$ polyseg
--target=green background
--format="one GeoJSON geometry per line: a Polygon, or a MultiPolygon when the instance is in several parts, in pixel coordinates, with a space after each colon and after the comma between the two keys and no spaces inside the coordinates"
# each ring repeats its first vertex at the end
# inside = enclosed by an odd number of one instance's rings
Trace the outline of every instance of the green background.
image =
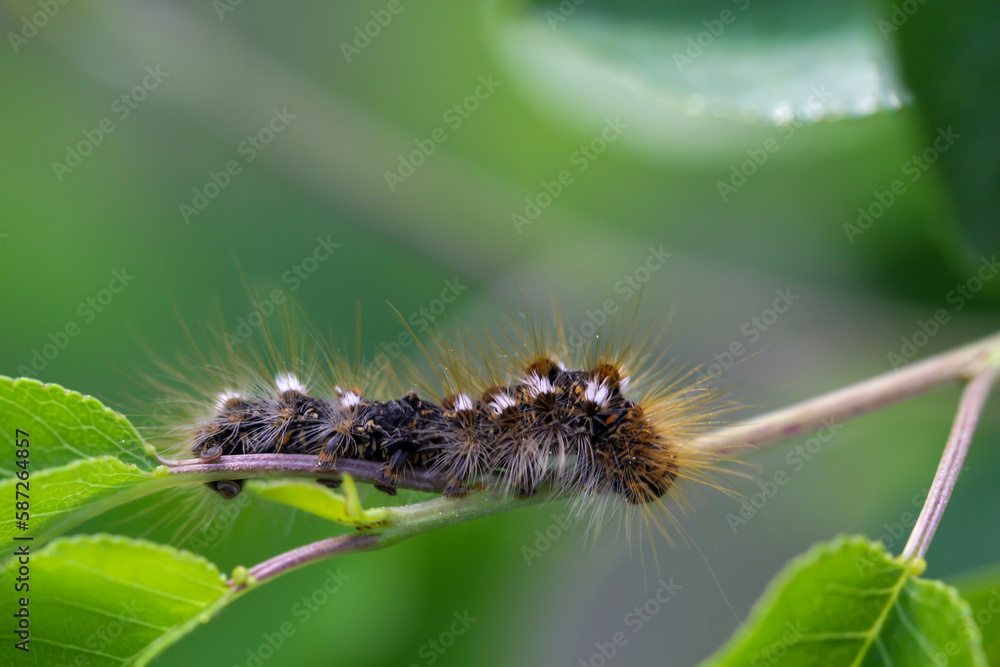
{"type": "MultiPolygon", "coordinates": [[[[232,329],[254,309],[247,291],[285,290],[320,333],[353,339],[359,302],[367,356],[403,330],[389,303],[405,315],[430,307],[449,279],[468,286],[444,316],[489,329],[493,312],[518,311],[525,299],[543,313],[555,295],[568,326],[580,326],[610,298],[619,306],[635,305],[617,285],[646,262],[652,246],[673,255],[644,282],[642,316],[667,321],[670,359],[704,365],[738,341],[747,353],[719,379],[756,410],[774,408],[890,369],[890,357],[941,308],[949,318],[918,352],[923,356],[998,330],[1000,276],[957,308],[947,297],[997,251],[997,50],[994,9],[927,3],[884,37],[894,6],[868,3],[633,3],[587,0],[551,23],[561,4],[409,0],[348,63],[343,46],[390,3],[241,3],[220,14],[220,3],[66,3],[16,52],[10,38],[41,5],[7,0],[0,7],[4,30],[0,223],[0,373],[15,376],[72,321],[80,331],[33,376],[96,396],[121,410],[154,397],[138,378],[155,370],[149,354],[168,359],[189,349],[181,323],[222,322],[232,329]],[[578,169],[572,155],[616,115],[628,126],[532,223],[518,230],[511,218],[565,169],[578,169]],[[189,222],[178,209],[233,159],[242,170],[189,222]],[[392,191],[384,176],[440,127],[448,138],[392,191]],[[853,244],[844,229],[899,178],[906,189],[853,244]],[[237,147],[267,124],[275,107],[296,116],[250,163],[237,147]],[[61,181],[52,167],[108,117],[115,128],[61,181]],[[948,126],[961,137],[913,182],[904,166],[948,126]],[[113,104],[158,66],[169,74],[123,119],[113,104]],[[717,185],[767,144],[778,148],[724,201],[717,185]],[[327,237],[340,247],[295,289],[287,275],[327,237]],[[474,93],[482,76],[500,83],[456,128],[445,113],[474,93]],[[818,113],[790,127],[773,124],[823,86],[831,93],[818,113]],[[135,278],[91,319],[85,305],[122,269],[135,278]],[[765,331],[753,324],[787,288],[799,299],[765,331]],[[681,69],[673,58],[707,30],[703,51],[681,69]],[[736,17],[713,36],[724,10],[736,17]]],[[[781,564],[813,542],[844,532],[882,536],[897,554],[906,538],[896,525],[930,481],[959,393],[950,389],[847,425],[798,471],[788,459],[789,445],[746,457],[757,480],[784,469],[791,479],[745,526],[729,527],[740,503],[710,490],[690,498],[697,512],[681,520],[691,544],[642,548],[612,528],[588,547],[583,526],[552,530],[558,505],[522,510],[412,539],[386,551],[346,557],[293,573],[240,600],[161,656],[162,665],[243,665],[288,620],[294,629],[265,665],[436,665],[581,664],[619,629],[630,637],[615,663],[690,665],[722,643],[781,564]],[[655,593],[662,576],[684,588],[634,635],[625,615],[655,593]],[[293,610],[322,583],[331,567],[350,579],[305,621],[293,610]],[[466,610],[476,621],[439,658],[424,648],[466,610]],[[529,564],[523,553],[548,527],[559,539],[529,564]]],[[[963,477],[928,556],[930,577],[946,577],[996,561],[1000,418],[992,400],[963,477]]],[[[321,520],[256,502],[201,552],[226,570],[330,534],[321,520]]],[[[80,528],[179,541],[183,520],[206,518],[221,507],[169,497],[122,509],[80,528]]],[[[752,495],[753,480],[735,486],[752,495]]]]}

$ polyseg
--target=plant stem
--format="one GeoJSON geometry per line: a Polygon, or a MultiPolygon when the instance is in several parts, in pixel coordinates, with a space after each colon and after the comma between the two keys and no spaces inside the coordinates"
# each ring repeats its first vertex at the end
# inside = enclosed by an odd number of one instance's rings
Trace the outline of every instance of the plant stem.
{"type": "MultiPolygon", "coordinates": [[[[207,463],[201,459],[171,460],[160,459],[162,463],[170,467],[170,475],[182,475],[194,481],[214,481],[233,478],[242,474],[249,478],[274,477],[304,477],[319,479],[339,480],[342,473],[348,473],[358,481],[374,484],[381,483],[379,473],[385,464],[355,459],[340,459],[334,468],[326,470],[319,468],[317,456],[292,454],[251,454],[224,456],[207,463]]],[[[405,470],[399,482],[398,487],[412,490],[441,493],[445,486],[445,478],[433,472],[418,470],[405,470]]]]}
{"type": "MultiPolygon", "coordinates": [[[[971,377],[986,365],[1000,365],[1000,333],[971,344],[798,403],[695,438],[689,446],[722,451],[780,442],[819,428],[825,421],[838,421],[857,417],[971,377]]],[[[335,469],[321,470],[316,456],[284,454],[254,454],[248,455],[224,456],[210,463],[197,459],[179,460],[159,459],[173,474],[187,476],[193,481],[211,481],[232,478],[235,472],[250,478],[283,476],[338,480],[342,471],[365,483],[378,483],[381,464],[351,459],[339,459],[335,469]]],[[[445,481],[441,476],[427,471],[407,470],[398,487],[421,491],[442,492],[445,481]]]]}
{"type": "Polygon", "coordinates": [[[977,374],[964,389],[954,423],[928,496],[902,554],[904,558],[914,559],[923,558],[938,526],[960,473],[979,418],[991,388],[997,377],[998,369],[990,365],[977,374]]]}
{"type": "MultiPolygon", "coordinates": [[[[547,494],[539,493],[525,499],[511,498],[495,492],[479,492],[460,498],[443,497],[402,507],[384,508],[388,515],[389,528],[377,532],[343,535],[318,541],[289,551],[254,566],[248,572],[258,583],[316,561],[342,554],[379,549],[396,543],[411,536],[438,528],[459,523],[502,511],[523,507],[548,500],[547,494]]],[[[248,587],[245,583],[234,586],[234,590],[241,591],[248,587]]]]}
{"type": "MultiPolygon", "coordinates": [[[[343,554],[380,548],[382,539],[378,534],[363,533],[342,535],[314,542],[280,554],[249,569],[247,574],[258,584],[296,568],[315,561],[343,554]]],[[[234,586],[234,591],[243,591],[249,587],[249,583],[242,583],[234,586]]]]}
{"type": "Polygon", "coordinates": [[[965,379],[975,374],[985,365],[1000,365],[1000,335],[994,335],[971,344],[839,389],[702,436],[691,442],[692,446],[723,451],[749,446],[758,446],[778,442],[815,430],[827,422],[834,422],[854,418],[965,379]]]}

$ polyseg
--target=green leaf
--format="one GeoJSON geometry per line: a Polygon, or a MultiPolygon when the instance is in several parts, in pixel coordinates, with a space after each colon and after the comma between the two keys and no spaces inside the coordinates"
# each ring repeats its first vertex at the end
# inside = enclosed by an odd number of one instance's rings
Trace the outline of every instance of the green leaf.
{"type": "Polygon", "coordinates": [[[821,544],[791,563],[772,583],[753,609],[745,626],[714,656],[703,663],[703,667],[766,665],[770,667],[839,667],[897,665],[901,666],[942,664],[945,659],[949,667],[987,667],[978,631],[972,619],[968,603],[962,600],[954,589],[938,581],[917,579],[913,570],[917,563],[900,561],[887,554],[879,544],[857,537],[821,544]]]}
{"type": "Polygon", "coordinates": [[[602,117],[619,115],[630,124],[623,143],[661,155],[684,151],[686,157],[739,146],[741,155],[752,124],[770,127],[796,116],[798,124],[815,125],[817,121],[857,118],[899,109],[907,96],[896,69],[891,45],[874,28],[876,16],[872,3],[856,0],[818,5],[784,0],[713,0],[697,3],[594,0],[572,4],[561,0],[497,1],[497,50],[511,66],[511,76],[528,88],[540,111],[592,133],[599,131],[602,117]]]}
{"type": "Polygon", "coordinates": [[[107,408],[95,398],[67,390],[55,384],[43,384],[35,380],[24,378],[16,379],[0,376],[0,478],[13,477],[17,469],[15,465],[15,432],[19,429],[28,433],[31,444],[30,464],[32,472],[102,455],[111,455],[142,470],[152,470],[156,464],[148,455],[143,440],[124,416],[107,408]]]}
{"type": "Polygon", "coordinates": [[[168,483],[163,469],[155,466],[142,439],[125,417],[107,408],[94,398],[30,379],[13,379],[0,376],[0,495],[3,499],[3,513],[0,517],[0,562],[16,549],[15,536],[30,536],[35,546],[105,509],[164,488],[168,483]],[[27,514],[26,529],[17,524],[25,510],[27,514]],[[27,510],[20,509],[17,503],[26,503],[27,510]],[[17,456],[19,451],[27,452],[27,457],[17,456]]]}
{"type": "MultiPolygon", "coordinates": [[[[156,476],[109,456],[102,456],[31,474],[28,481],[29,517],[26,531],[18,528],[14,509],[0,517],[0,562],[11,556],[18,543],[13,539],[18,535],[31,535],[35,544],[39,544],[105,509],[157,490],[156,476]],[[146,488],[137,488],[146,483],[146,488]]],[[[15,499],[16,485],[23,483],[14,478],[0,482],[0,498],[15,499]]]]}
{"type": "MultiPolygon", "coordinates": [[[[12,589],[0,597],[0,615],[7,620],[0,629],[0,662],[7,664],[49,666],[82,664],[91,667],[143,666],[166,647],[212,617],[236,595],[214,564],[193,554],[139,540],[99,535],[57,540],[30,557],[30,590],[15,595],[12,589]],[[19,611],[19,595],[27,596],[30,622],[30,653],[15,649],[13,615],[19,611]]],[[[4,569],[5,589],[18,576],[16,559],[4,569]]]]}
{"type": "Polygon", "coordinates": [[[361,530],[371,530],[390,527],[390,512],[383,508],[363,509],[355,484],[350,475],[344,473],[342,481],[343,496],[320,484],[309,480],[291,480],[251,481],[246,484],[248,488],[262,498],[294,507],[332,521],[361,530]]]}
{"type": "Polygon", "coordinates": [[[945,3],[921,2],[911,6],[898,2],[884,2],[880,28],[898,42],[903,75],[916,97],[924,127],[920,150],[929,150],[926,160],[941,171],[957,204],[958,216],[970,242],[980,254],[992,255],[1000,242],[1000,126],[996,121],[1000,95],[1000,3],[972,0],[945,3]],[[949,128],[960,137],[951,142],[942,140],[941,133],[949,128]]]}
{"type": "Polygon", "coordinates": [[[994,566],[962,576],[951,583],[971,606],[973,618],[981,632],[984,651],[990,665],[1000,665],[1000,566],[994,566]]]}

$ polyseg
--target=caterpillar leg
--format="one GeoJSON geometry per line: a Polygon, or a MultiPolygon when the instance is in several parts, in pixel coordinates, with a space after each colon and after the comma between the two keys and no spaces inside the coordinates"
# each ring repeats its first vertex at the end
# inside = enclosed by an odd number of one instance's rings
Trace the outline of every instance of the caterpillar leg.
{"type": "Polygon", "coordinates": [[[327,439],[318,453],[319,463],[316,469],[325,471],[336,470],[338,459],[343,456],[350,457],[358,456],[361,450],[359,442],[361,438],[352,432],[349,427],[339,428],[327,439]]]}
{"type": "Polygon", "coordinates": [[[213,462],[220,458],[223,454],[223,448],[217,444],[213,444],[202,449],[198,454],[200,459],[205,462],[213,462]]]}
{"type": "Polygon", "coordinates": [[[448,479],[448,482],[443,492],[446,497],[455,498],[465,497],[471,490],[461,481],[453,477],[448,479]]]}
{"type": "Polygon", "coordinates": [[[324,472],[337,470],[338,455],[328,452],[325,447],[318,455],[318,462],[315,468],[315,470],[324,472]]]}
{"type": "Polygon", "coordinates": [[[374,484],[375,488],[392,496],[396,495],[400,477],[399,473],[394,473],[388,463],[380,468],[376,475],[376,480],[374,484]]]}
{"type": "Polygon", "coordinates": [[[389,444],[385,448],[389,455],[389,461],[378,471],[375,487],[391,495],[395,495],[405,467],[413,455],[415,443],[407,439],[389,444]]]}
{"type": "Polygon", "coordinates": [[[524,499],[528,498],[532,496],[536,493],[536,489],[534,487],[530,487],[520,486],[515,492],[515,497],[519,499],[524,499]]]}
{"type": "Polygon", "coordinates": [[[206,483],[208,486],[217,492],[225,499],[232,499],[239,495],[242,491],[244,480],[218,480],[220,481],[206,483]]]}

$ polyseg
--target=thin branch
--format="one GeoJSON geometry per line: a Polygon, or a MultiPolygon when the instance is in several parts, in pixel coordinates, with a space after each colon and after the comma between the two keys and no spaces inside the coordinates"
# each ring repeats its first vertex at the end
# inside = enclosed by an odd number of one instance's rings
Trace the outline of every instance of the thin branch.
{"type": "Polygon", "coordinates": [[[977,342],[906,366],[849,386],[702,436],[692,442],[693,446],[724,451],[747,446],[758,446],[782,441],[819,428],[826,422],[848,420],[971,377],[985,365],[1000,363],[1000,335],[994,335],[977,342]]]}
{"type": "Polygon", "coordinates": [[[907,559],[923,558],[928,548],[942,517],[960,473],[980,416],[991,388],[997,377],[998,371],[997,367],[989,366],[976,375],[967,385],[962,395],[957,414],[928,496],[902,554],[907,559]]]}
{"type": "MultiPolygon", "coordinates": [[[[207,463],[201,459],[171,460],[160,459],[162,463],[168,466],[171,475],[191,476],[192,481],[213,481],[238,478],[242,474],[249,478],[272,477],[306,477],[316,479],[339,480],[342,473],[348,473],[357,481],[373,484],[385,483],[380,473],[385,464],[355,459],[339,459],[335,468],[325,469],[321,467],[317,456],[290,454],[251,454],[224,456],[207,463]]],[[[443,491],[446,481],[442,475],[427,470],[409,469],[404,471],[399,481],[399,488],[438,493],[443,491]]]]}
{"type": "MultiPolygon", "coordinates": [[[[338,555],[374,549],[383,547],[381,535],[368,533],[342,535],[322,540],[282,553],[247,570],[247,577],[252,579],[255,585],[312,562],[338,555]]],[[[243,591],[249,587],[249,581],[237,584],[230,582],[235,591],[243,591]]]]}
{"type": "MultiPolygon", "coordinates": [[[[971,377],[986,365],[1000,365],[1000,333],[962,347],[854,384],[698,437],[691,442],[691,446],[709,449],[727,450],[780,442],[817,429],[825,422],[851,419],[971,377]]],[[[341,472],[350,473],[357,481],[380,484],[382,464],[352,459],[340,459],[335,469],[323,470],[316,456],[284,454],[254,454],[249,455],[224,456],[208,464],[200,459],[174,460],[159,459],[175,475],[192,475],[192,481],[212,481],[233,478],[233,473],[254,477],[308,477],[318,479],[339,479],[341,472]]],[[[446,484],[442,476],[429,471],[410,469],[403,474],[398,487],[421,491],[441,492],[446,484]]]]}
{"type": "MultiPolygon", "coordinates": [[[[319,560],[348,553],[380,549],[398,542],[411,536],[500,512],[549,501],[549,493],[539,493],[524,499],[507,496],[497,492],[483,491],[460,498],[442,497],[419,503],[398,507],[384,508],[389,526],[384,529],[356,534],[343,535],[318,541],[286,552],[250,568],[247,573],[258,583],[319,560]]],[[[236,591],[244,591],[249,584],[230,582],[236,591]]]]}

